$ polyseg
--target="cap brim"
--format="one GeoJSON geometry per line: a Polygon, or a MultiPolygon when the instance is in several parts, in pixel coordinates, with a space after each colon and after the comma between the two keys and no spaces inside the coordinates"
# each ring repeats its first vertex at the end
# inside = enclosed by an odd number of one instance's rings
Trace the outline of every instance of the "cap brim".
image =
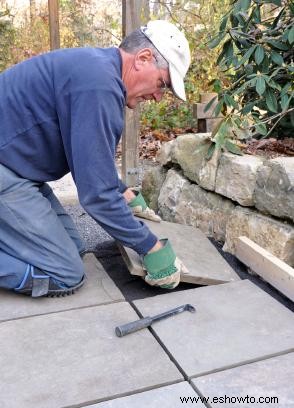
{"type": "Polygon", "coordinates": [[[180,99],[184,101],[186,101],[186,97],[184,83],[183,78],[179,73],[173,66],[170,62],[169,67],[169,71],[171,82],[172,89],[174,94],[180,99]]]}

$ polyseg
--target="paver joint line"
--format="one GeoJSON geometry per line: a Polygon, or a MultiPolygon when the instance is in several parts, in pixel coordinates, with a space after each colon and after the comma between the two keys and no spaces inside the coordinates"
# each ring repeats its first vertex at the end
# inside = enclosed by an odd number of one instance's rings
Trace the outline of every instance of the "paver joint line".
{"type": "Polygon", "coordinates": [[[73,311],[75,310],[79,310],[97,307],[98,306],[103,306],[116,303],[125,303],[126,301],[122,299],[118,300],[114,300],[103,303],[95,304],[94,305],[82,306],[72,308],[64,310],[54,311],[45,313],[22,316],[17,318],[13,318],[5,320],[0,320],[0,324],[3,323],[7,322],[14,321],[22,320],[34,317],[38,317],[42,316],[58,314],[60,313],[73,311]]]}
{"type": "Polygon", "coordinates": [[[56,299],[44,298],[35,299],[8,291],[0,290],[0,321],[5,322],[11,320],[17,320],[28,317],[57,313],[62,311],[77,310],[87,307],[92,307],[106,304],[115,303],[118,301],[125,301],[124,297],[113,281],[109,276],[101,264],[92,253],[87,253],[83,260],[85,267],[87,278],[83,288],[72,296],[63,297],[56,299]]]}
{"type": "Polygon", "coordinates": [[[114,327],[124,315],[125,322],[135,318],[137,314],[127,302],[119,302],[73,311],[65,311],[47,316],[33,317],[24,321],[3,323],[0,330],[1,358],[0,370],[1,386],[0,405],[8,408],[12,406],[27,408],[33,408],[41,405],[45,408],[57,407],[72,408],[85,406],[115,397],[127,396],[139,392],[183,381],[183,376],[150,333],[146,332],[121,340],[115,336],[114,327]],[[34,337],[34,344],[31,344],[31,334],[35,327],[39,328],[34,337]],[[13,341],[6,345],[3,339],[8,337],[13,341]],[[46,348],[35,347],[44,343],[46,338],[46,348]],[[116,373],[118,378],[113,382],[113,373],[116,373]],[[47,357],[55,352],[53,360],[47,357]],[[19,355],[24,356],[20,365],[19,355]],[[64,392],[67,388],[72,392],[64,392]],[[53,384],[50,379],[55,378],[53,384]],[[157,369],[153,370],[157,363],[157,369]]]}
{"type": "Polygon", "coordinates": [[[104,402],[117,400],[121,398],[144,393],[150,391],[162,388],[168,386],[176,384],[184,383],[186,381],[184,380],[179,380],[181,379],[169,382],[157,385],[157,386],[143,388],[132,392],[123,393],[114,395],[109,398],[96,399],[92,401],[88,401],[84,402],[81,404],[65,406],[59,408],[85,408],[90,406],[104,402]]]}
{"type": "Polygon", "coordinates": [[[293,386],[294,376],[293,366],[294,362],[294,353],[289,353],[265,360],[241,366],[193,379],[191,386],[194,386],[198,393],[204,395],[209,398],[209,402],[212,403],[212,397],[218,398],[218,402],[213,401],[213,407],[220,407],[222,402],[225,402],[225,407],[234,406],[242,407],[246,408],[250,406],[255,407],[261,404],[272,407],[277,406],[285,408],[289,408],[294,406],[294,390],[293,386]]]}
{"type": "Polygon", "coordinates": [[[201,392],[198,388],[193,382],[189,380],[189,383],[192,388],[193,388],[197,395],[198,394],[202,399],[203,397],[202,404],[206,406],[204,407],[211,408],[215,408],[207,401],[205,401],[205,397],[207,397],[202,393],[201,392]]]}
{"type": "MultiPolygon", "coordinates": [[[[157,335],[155,331],[154,331],[152,327],[148,327],[148,329],[153,336],[165,352],[168,356],[172,362],[173,362],[184,378],[184,380],[189,380],[188,376],[187,376],[183,370],[177,362],[164,344],[157,335]]],[[[133,307],[134,311],[138,314],[140,318],[143,318],[144,317],[140,312],[134,303],[132,301],[128,303],[131,305],[129,306],[133,307]]]]}
{"type": "Polygon", "coordinates": [[[190,382],[194,379],[208,375],[213,374],[220,372],[224,372],[235,368],[244,366],[259,362],[265,361],[276,357],[285,355],[290,354],[294,352],[294,348],[290,349],[275,353],[269,355],[254,359],[245,361],[237,364],[231,364],[233,365],[223,367],[197,374],[198,375],[190,376],[188,378],[189,383],[190,382]]]}
{"type": "Polygon", "coordinates": [[[253,284],[247,280],[214,286],[205,287],[155,296],[152,300],[146,299],[136,300],[135,305],[145,317],[152,314],[162,307],[173,307],[184,301],[196,306],[198,312],[194,315],[186,314],[180,319],[167,320],[152,327],[152,333],[157,336],[159,343],[164,345],[168,355],[172,354],[173,360],[185,378],[191,378],[198,377],[226,369],[266,359],[283,354],[292,352],[294,345],[293,336],[294,332],[293,315],[290,311],[253,284]]]}

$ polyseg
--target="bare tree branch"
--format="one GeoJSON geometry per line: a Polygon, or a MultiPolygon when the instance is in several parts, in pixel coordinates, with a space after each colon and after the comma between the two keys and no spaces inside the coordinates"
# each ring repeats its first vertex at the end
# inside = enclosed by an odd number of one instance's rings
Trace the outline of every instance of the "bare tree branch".
{"type": "Polygon", "coordinates": [[[122,40],[122,38],[117,36],[114,34],[113,33],[111,30],[105,28],[99,27],[95,26],[97,27],[93,27],[94,32],[95,31],[104,32],[110,33],[109,34],[117,40],[121,42],[122,40]]]}

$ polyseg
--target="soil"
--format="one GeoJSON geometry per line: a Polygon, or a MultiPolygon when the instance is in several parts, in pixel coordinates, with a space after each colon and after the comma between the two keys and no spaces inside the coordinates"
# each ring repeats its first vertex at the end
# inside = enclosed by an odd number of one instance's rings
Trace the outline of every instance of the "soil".
{"type": "MultiPolygon", "coordinates": [[[[270,159],[282,156],[294,157],[294,136],[293,138],[277,139],[273,138],[265,139],[252,139],[247,141],[246,143],[238,144],[241,148],[244,154],[247,154],[261,156],[270,159]]],[[[139,143],[139,157],[143,160],[149,160],[156,163],[156,156],[161,147],[162,143],[173,140],[178,136],[185,133],[196,133],[197,129],[192,128],[180,129],[179,128],[166,131],[146,129],[141,135],[139,143]]],[[[119,145],[117,151],[117,159],[121,159],[121,145],[119,145]]]]}
{"type": "Polygon", "coordinates": [[[282,140],[278,140],[274,138],[267,139],[263,139],[259,140],[253,139],[247,142],[243,149],[243,153],[262,156],[268,158],[274,158],[280,156],[294,156],[294,138],[286,138],[282,140]]]}
{"type": "MultiPolygon", "coordinates": [[[[167,142],[173,140],[178,136],[182,134],[189,133],[196,133],[198,129],[192,128],[177,128],[170,130],[154,130],[147,128],[141,133],[139,143],[139,158],[142,160],[149,160],[156,163],[156,153],[160,150],[162,143],[167,142]]],[[[121,159],[122,152],[121,148],[121,144],[119,144],[117,149],[116,158],[121,159]]]]}

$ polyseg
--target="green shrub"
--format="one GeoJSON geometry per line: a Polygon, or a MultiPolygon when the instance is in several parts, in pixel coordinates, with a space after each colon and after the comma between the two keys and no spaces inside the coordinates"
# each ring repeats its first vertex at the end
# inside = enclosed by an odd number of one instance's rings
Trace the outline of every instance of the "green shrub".
{"type": "Polygon", "coordinates": [[[227,74],[229,81],[225,84],[218,79],[214,81],[214,89],[219,95],[219,101],[215,113],[224,113],[226,117],[215,135],[215,141],[219,137],[218,132],[224,133],[222,127],[226,126],[226,130],[234,133],[234,129],[244,130],[248,134],[266,137],[270,135],[281,138],[286,137],[293,137],[294,117],[294,88],[293,84],[294,70],[294,5],[293,0],[234,0],[231,9],[222,18],[218,33],[209,43],[210,49],[222,45],[222,49],[218,57],[218,64],[227,74]]]}
{"type": "Polygon", "coordinates": [[[191,53],[191,64],[185,80],[187,102],[182,102],[171,96],[165,96],[159,104],[155,103],[144,104],[142,111],[142,126],[148,125],[153,128],[168,129],[175,127],[179,127],[183,128],[196,126],[195,119],[193,118],[192,109],[193,104],[199,101],[199,93],[212,92],[212,81],[216,76],[222,77],[221,71],[216,65],[216,61],[218,53],[218,49],[209,49],[207,46],[207,39],[209,35],[219,23],[222,16],[229,8],[230,0],[178,0],[177,2],[163,1],[156,2],[157,6],[157,14],[150,17],[155,19],[159,18],[166,19],[176,24],[180,29],[184,31],[189,42],[191,53]]]}

